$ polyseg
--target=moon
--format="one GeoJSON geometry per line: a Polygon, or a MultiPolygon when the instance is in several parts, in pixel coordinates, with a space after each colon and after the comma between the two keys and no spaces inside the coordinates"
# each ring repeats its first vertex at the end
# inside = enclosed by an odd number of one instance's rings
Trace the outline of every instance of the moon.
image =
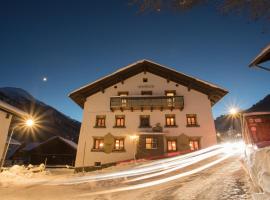
{"type": "Polygon", "coordinates": [[[42,78],[43,82],[47,82],[48,78],[47,80],[47,77],[43,77],[43,80],[42,78]]]}

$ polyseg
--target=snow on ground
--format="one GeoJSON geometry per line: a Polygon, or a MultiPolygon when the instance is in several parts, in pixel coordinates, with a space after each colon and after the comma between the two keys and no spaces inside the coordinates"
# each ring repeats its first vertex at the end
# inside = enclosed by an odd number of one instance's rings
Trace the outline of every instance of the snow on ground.
{"type": "MultiPolygon", "coordinates": [[[[91,195],[92,192],[107,190],[129,186],[133,186],[144,182],[146,180],[130,182],[125,182],[130,179],[114,179],[88,183],[68,185],[49,185],[42,183],[30,185],[18,184],[7,184],[3,185],[3,183],[7,183],[14,174],[14,179],[18,180],[16,176],[23,179],[37,180],[44,179],[49,182],[60,177],[83,177],[90,174],[101,174],[105,172],[120,171],[125,169],[150,165],[158,161],[136,163],[123,163],[117,166],[95,172],[75,174],[70,173],[69,169],[65,169],[67,175],[60,170],[42,171],[38,173],[31,172],[21,173],[22,170],[9,169],[6,175],[1,174],[0,179],[1,184],[0,189],[0,199],[9,200],[49,200],[111,200],[115,199],[120,200],[134,200],[138,199],[143,200],[210,200],[223,200],[231,199],[236,200],[251,199],[250,194],[250,184],[247,176],[241,166],[238,156],[234,156],[212,167],[201,172],[172,181],[166,183],[140,189],[117,192],[99,195],[91,195]],[[8,177],[4,181],[2,177],[8,177]],[[84,195],[90,193],[90,195],[84,195]]],[[[150,180],[158,180],[168,176],[173,176],[185,171],[192,170],[192,168],[204,165],[206,162],[210,162],[215,158],[211,158],[193,166],[167,174],[158,177],[150,178],[150,180]]]]}

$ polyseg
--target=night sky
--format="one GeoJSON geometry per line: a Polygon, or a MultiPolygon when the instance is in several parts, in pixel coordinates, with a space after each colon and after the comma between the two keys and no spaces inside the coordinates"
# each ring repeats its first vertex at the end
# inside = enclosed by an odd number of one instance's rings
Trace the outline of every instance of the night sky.
{"type": "Polygon", "coordinates": [[[0,2],[0,87],[10,86],[23,88],[39,99],[68,115],[81,121],[82,110],[67,97],[71,91],[110,73],[121,67],[142,59],[149,59],[182,72],[219,85],[229,90],[229,94],[213,108],[214,117],[227,112],[226,108],[232,104],[236,104],[243,108],[247,108],[270,93],[270,76],[269,72],[247,68],[249,63],[269,41],[270,31],[262,34],[265,24],[260,22],[250,24],[246,18],[237,16],[223,16],[219,14],[211,7],[202,7],[186,13],[170,12],[163,11],[156,13],[138,14],[136,8],[128,6],[128,0],[114,0],[66,1],[9,0],[0,2]],[[47,77],[47,81],[43,81],[43,77],[47,77]]]}

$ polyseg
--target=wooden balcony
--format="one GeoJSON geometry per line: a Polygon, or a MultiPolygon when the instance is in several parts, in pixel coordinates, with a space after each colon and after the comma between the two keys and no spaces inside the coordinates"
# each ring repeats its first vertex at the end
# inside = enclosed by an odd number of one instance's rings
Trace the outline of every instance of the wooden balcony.
{"type": "Polygon", "coordinates": [[[184,100],[183,96],[132,96],[119,96],[115,97],[111,97],[110,100],[110,108],[112,111],[117,110],[132,110],[130,111],[137,110],[151,110],[158,109],[162,111],[167,109],[171,110],[176,109],[182,110],[184,107],[184,100]]]}

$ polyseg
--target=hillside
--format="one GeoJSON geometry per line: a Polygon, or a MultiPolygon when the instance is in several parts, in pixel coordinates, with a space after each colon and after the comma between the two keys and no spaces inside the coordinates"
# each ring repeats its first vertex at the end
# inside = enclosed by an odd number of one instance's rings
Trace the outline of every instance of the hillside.
{"type": "MultiPolygon", "coordinates": [[[[0,100],[1,100],[21,109],[26,112],[39,118],[38,127],[36,130],[32,131],[20,129],[15,130],[14,137],[18,140],[22,142],[40,142],[45,140],[53,136],[61,136],[72,141],[77,142],[79,134],[80,126],[80,122],[74,120],[60,112],[54,108],[42,102],[35,98],[25,90],[19,88],[5,87],[0,89],[0,100]]],[[[15,118],[12,123],[15,124],[19,119],[15,118]]]]}
{"type": "MultiPolygon", "coordinates": [[[[235,130],[237,130],[237,132],[240,132],[240,122],[239,118],[234,119],[234,125],[232,126],[233,119],[227,115],[222,115],[218,117],[217,117],[215,121],[215,124],[217,132],[223,133],[227,132],[230,128],[234,127],[235,130]]],[[[243,111],[244,112],[255,112],[270,111],[270,95],[267,95],[267,96],[249,108],[243,111]]]]}

